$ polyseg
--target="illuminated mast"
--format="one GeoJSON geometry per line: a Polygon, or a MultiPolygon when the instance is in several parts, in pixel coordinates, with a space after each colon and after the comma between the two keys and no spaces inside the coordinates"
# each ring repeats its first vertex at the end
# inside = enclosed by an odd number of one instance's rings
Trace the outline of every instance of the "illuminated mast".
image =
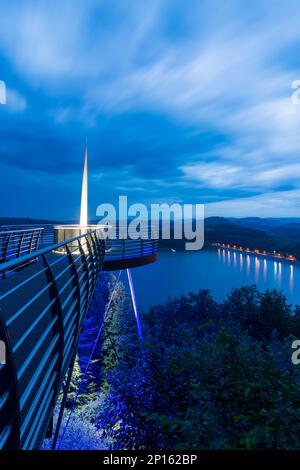
{"type": "Polygon", "coordinates": [[[86,143],[85,151],[84,164],[82,182],[81,202],[80,215],[80,226],[85,228],[88,224],[88,179],[87,181],[88,175],[88,165],[87,161],[88,157],[87,150],[87,145],[86,143]]]}

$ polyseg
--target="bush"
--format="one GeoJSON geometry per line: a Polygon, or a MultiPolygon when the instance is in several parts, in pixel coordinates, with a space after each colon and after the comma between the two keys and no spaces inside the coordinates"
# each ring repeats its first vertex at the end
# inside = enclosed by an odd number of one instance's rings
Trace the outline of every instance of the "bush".
{"type": "MultiPolygon", "coordinates": [[[[234,289],[224,304],[217,305],[206,290],[183,297],[151,309],[143,321],[148,341],[142,354],[136,356],[134,364],[124,361],[121,368],[107,379],[110,386],[103,413],[97,424],[112,441],[112,448],[127,449],[300,449],[300,402],[299,398],[300,370],[291,363],[291,339],[288,335],[295,332],[298,319],[282,294],[272,290],[260,295],[255,286],[240,289],[234,289]]],[[[125,336],[120,332],[123,343],[125,336]]]]}
{"type": "MultiPolygon", "coordinates": [[[[292,309],[282,294],[276,290],[259,293],[254,285],[233,290],[223,303],[216,303],[207,290],[189,294],[152,308],[142,319],[146,343],[142,346],[139,341],[133,313],[124,290],[121,285],[109,316],[101,348],[97,353],[97,366],[89,376],[90,381],[97,383],[96,391],[87,385],[64,442],[64,448],[98,449],[103,447],[113,449],[187,449],[191,450],[212,449],[300,449],[300,368],[291,364],[291,345],[293,337],[300,331],[300,308],[292,309]],[[101,378],[95,375],[96,370],[101,370],[101,378]]],[[[74,395],[75,380],[72,391],[74,395]]]]}

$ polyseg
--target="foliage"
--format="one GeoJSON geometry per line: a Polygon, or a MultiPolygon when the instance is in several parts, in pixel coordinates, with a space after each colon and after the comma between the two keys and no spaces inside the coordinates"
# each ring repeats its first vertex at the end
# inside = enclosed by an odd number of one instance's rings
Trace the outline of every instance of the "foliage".
{"type": "Polygon", "coordinates": [[[114,449],[300,449],[300,368],[291,364],[291,343],[300,330],[300,309],[289,306],[284,296],[276,290],[260,293],[254,285],[232,290],[223,303],[216,303],[207,290],[189,294],[150,309],[142,318],[146,344],[140,345],[131,306],[123,286],[119,284],[114,302],[108,316],[101,346],[97,352],[97,367],[89,377],[89,381],[98,385],[92,391],[87,388],[76,414],[71,433],[64,445],[72,447],[72,439],[76,440],[76,447],[83,445],[84,440],[93,434],[97,442],[92,439],[87,448],[100,445],[114,449]],[[76,426],[80,420],[84,424],[80,433],[76,426]]]}
{"type": "Polygon", "coordinates": [[[289,449],[300,448],[300,401],[299,396],[300,370],[291,363],[291,339],[288,335],[296,332],[299,319],[287,304],[283,295],[275,291],[270,291],[260,294],[254,286],[240,289],[234,289],[224,304],[218,305],[206,291],[188,295],[151,309],[143,320],[148,341],[143,352],[136,357],[134,367],[130,361],[109,378],[110,388],[104,412],[98,417],[98,425],[112,440],[114,448],[183,449],[289,449]]]}
{"type": "MultiPolygon", "coordinates": [[[[100,450],[108,448],[108,442],[102,437],[102,433],[96,429],[96,428],[92,423],[89,416],[81,411],[76,411],[67,429],[60,447],[60,450],[100,450]]],[[[44,441],[43,450],[50,450],[52,442],[50,439],[44,441]]]]}

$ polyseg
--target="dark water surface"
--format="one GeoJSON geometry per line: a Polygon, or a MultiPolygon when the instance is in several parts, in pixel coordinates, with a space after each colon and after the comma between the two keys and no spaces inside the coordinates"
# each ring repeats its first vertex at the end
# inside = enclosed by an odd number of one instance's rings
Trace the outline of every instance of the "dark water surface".
{"type": "Polygon", "coordinates": [[[196,252],[189,252],[179,251],[174,253],[170,251],[161,252],[159,260],[154,264],[132,270],[132,277],[134,282],[137,302],[143,311],[153,305],[164,302],[169,296],[174,297],[192,291],[196,292],[200,289],[205,288],[209,289],[216,300],[223,300],[233,287],[239,287],[245,285],[256,284],[261,291],[274,288],[281,290],[286,296],[289,302],[294,305],[300,304],[300,265],[294,265],[287,262],[280,262],[255,256],[222,250],[213,249],[196,252]]]}

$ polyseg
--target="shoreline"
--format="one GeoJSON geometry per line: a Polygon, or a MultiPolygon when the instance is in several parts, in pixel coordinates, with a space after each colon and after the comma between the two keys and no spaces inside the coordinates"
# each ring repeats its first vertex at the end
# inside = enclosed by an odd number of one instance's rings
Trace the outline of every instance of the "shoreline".
{"type": "MultiPolygon", "coordinates": [[[[205,246],[199,251],[212,250],[219,250],[217,249],[229,251],[241,254],[268,260],[269,261],[275,261],[280,263],[282,262],[287,263],[291,265],[300,266],[300,260],[296,259],[291,259],[284,257],[279,257],[275,255],[269,253],[263,254],[265,253],[257,253],[254,251],[247,251],[244,249],[235,248],[226,246],[218,246],[213,243],[205,246]]],[[[192,251],[187,251],[182,248],[164,247],[160,247],[160,252],[166,252],[175,250],[174,251],[175,254],[177,252],[196,253],[192,251]]]]}
{"type": "Polygon", "coordinates": [[[283,262],[288,263],[292,265],[300,265],[300,261],[296,259],[290,259],[287,257],[281,256],[277,256],[270,253],[263,253],[259,252],[259,253],[255,252],[255,251],[231,247],[214,244],[212,243],[209,248],[216,249],[225,250],[233,252],[251,256],[269,260],[271,260],[275,261],[279,263],[283,262]]]}

